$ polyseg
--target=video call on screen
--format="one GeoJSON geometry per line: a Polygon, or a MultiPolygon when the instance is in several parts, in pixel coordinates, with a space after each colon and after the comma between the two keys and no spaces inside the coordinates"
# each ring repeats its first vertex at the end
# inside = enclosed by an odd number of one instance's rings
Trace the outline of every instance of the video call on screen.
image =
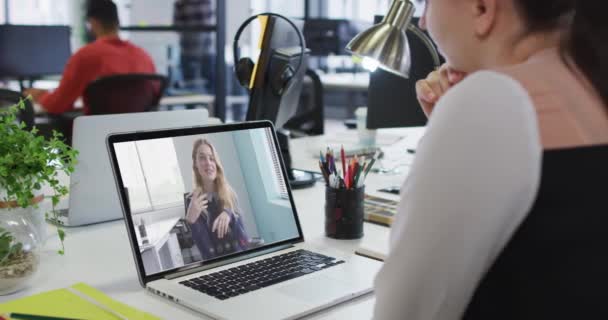
{"type": "Polygon", "coordinates": [[[272,139],[272,130],[267,128],[245,130],[118,143],[114,144],[120,173],[128,200],[138,245],[146,273],[150,275],[191,264],[245,251],[298,237],[298,231],[291,203],[286,192],[287,187],[279,166],[280,161],[272,139]]]}

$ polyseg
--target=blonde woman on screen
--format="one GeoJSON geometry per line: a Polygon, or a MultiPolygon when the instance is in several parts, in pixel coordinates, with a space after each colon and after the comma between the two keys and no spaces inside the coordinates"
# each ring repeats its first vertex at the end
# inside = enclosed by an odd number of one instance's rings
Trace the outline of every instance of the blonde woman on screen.
{"type": "Polygon", "coordinates": [[[243,225],[242,217],[239,213],[238,203],[236,195],[226,178],[224,174],[224,168],[214,146],[207,139],[199,139],[194,142],[192,151],[194,190],[186,196],[186,218],[192,229],[193,240],[200,252],[203,259],[209,259],[219,256],[234,253],[248,248],[249,241],[243,225]]]}

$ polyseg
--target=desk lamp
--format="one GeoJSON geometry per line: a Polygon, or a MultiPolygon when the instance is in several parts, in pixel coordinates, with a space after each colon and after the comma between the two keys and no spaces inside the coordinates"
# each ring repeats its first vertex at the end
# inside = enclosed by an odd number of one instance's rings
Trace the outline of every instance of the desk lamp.
{"type": "Polygon", "coordinates": [[[410,23],[415,9],[411,1],[407,0],[394,0],[392,3],[388,13],[381,22],[362,32],[353,38],[346,46],[346,50],[356,56],[362,58],[362,66],[368,70],[373,71],[378,67],[402,77],[408,78],[411,65],[410,49],[407,39],[406,32],[408,29],[414,34],[421,39],[432,55],[435,66],[439,68],[440,64],[439,55],[432,41],[417,27],[410,23]]]}

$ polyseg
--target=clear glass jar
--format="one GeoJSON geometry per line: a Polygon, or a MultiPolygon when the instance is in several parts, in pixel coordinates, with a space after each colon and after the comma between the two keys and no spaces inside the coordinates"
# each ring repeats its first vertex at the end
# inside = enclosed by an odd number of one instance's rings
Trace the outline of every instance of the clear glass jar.
{"type": "Polygon", "coordinates": [[[3,201],[0,205],[0,295],[5,295],[13,293],[26,287],[38,270],[40,262],[40,242],[38,233],[35,225],[31,220],[33,207],[23,208],[7,208],[7,203],[3,201]]]}

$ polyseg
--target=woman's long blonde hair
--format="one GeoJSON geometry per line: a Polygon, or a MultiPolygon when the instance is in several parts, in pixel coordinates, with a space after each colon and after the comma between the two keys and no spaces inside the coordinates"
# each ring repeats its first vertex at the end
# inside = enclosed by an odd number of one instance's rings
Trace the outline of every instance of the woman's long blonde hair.
{"type": "Polygon", "coordinates": [[[202,178],[197,169],[197,152],[200,146],[204,144],[210,148],[215,161],[217,174],[216,172],[215,186],[219,197],[219,203],[221,207],[231,209],[236,215],[236,196],[234,191],[226,180],[224,173],[224,169],[221,163],[219,156],[214,147],[208,140],[202,138],[196,140],[194,143],[192,153],[192,158],[193,180],[195,187],[203,192],[209,192],[209,190],[204,190],[202,178]]]}

